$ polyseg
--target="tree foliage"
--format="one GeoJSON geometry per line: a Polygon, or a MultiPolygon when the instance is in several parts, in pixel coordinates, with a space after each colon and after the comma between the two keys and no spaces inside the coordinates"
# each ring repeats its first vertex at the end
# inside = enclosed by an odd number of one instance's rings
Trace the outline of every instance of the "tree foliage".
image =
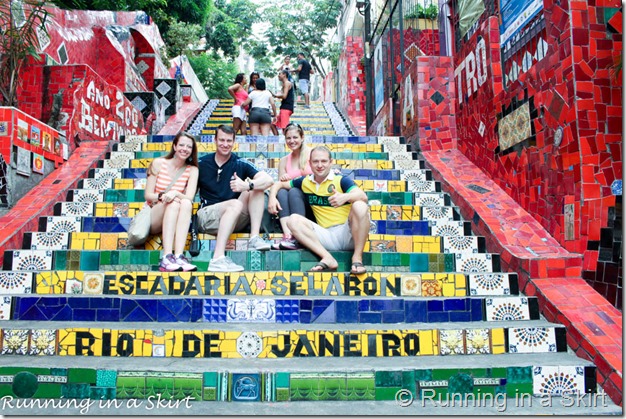
{"type": "Polygon", "coordinates": [[[338,17],[342,8],[342,3],[337,0],[280,0],[277,2],[269,3],[263,12],[263,18],[268,24],[264,31],[267,40],[275,55],[282,56],[288,54],[295,56],[298,52],[302,52],[324,78],[326,72],[321,63],[320,58],[330,58],[333,49],[325,38],[325,33],[336,26],[338,17]]]}
{"type": "Polygon", "coordinates": [[[202,83],[209,98],[229,98],[228,87],[232,85],[236,75],[239,71],[236,65],[233,61],[224,59],[218,56],[203,53],[198,55],[192,55],[187,57],[191,66],[201,83],[202,83]]]}
{"type": "Polygon", "coordinates": [[[37,34],[38,30],[47,35],[45,24],[50,14],[43,8],[45,1],[29,0],[3,0],[0,4],[0,94],[4,100],[1,102],[6,106],[18,107],[17,92],[20,71],[29,56],[40,59],[37,53],[39,42],[37,34]]]}
{"type": "Polygon", "coordinates": [[[249,0],[214,0],[214,7],[209,14],[206,26],[206,33],[207,47],[217,52],[219,51],[226,57],[234,58],[238,55],[240,45],[249,50],[250,46],[252,25],[259,19],[259,15],[257,11],[257,6],[249,0]]]}
{"type": "Polygon", "coordinates": [[[183,22],[173,22],[170,27],[166,37],[166,43],[169,57],[174,57],[185,54],[186,56],[190,51],[190,47],[197,44],[202,33],[203,29],[200,25],[183,22]]]}

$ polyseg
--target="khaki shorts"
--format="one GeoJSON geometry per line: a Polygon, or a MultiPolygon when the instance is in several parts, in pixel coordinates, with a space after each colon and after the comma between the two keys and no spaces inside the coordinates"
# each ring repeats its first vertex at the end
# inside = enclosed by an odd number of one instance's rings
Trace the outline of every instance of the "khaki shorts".
{"type": "Polygon", "coordinates": [[[322,227],[315,223],[313,223],[313,228],[321,244],[326,250],[331,251],[354,250],[354,243],[348,220],[343,224],[337,225],[327,228],[322,227]]]}
{"type": "MultiPolygon", "coordinates": [[[[215,204],[203,207],[197,211],[198,219],[198,230],[202,233],[216,235],[220,224],[220,215],[219,204],[215,204]]],[[[234,232],[239,232],[246,228],[250,222],[250,218],[248,212],[242,212],[235,226],[234,232]]]]}

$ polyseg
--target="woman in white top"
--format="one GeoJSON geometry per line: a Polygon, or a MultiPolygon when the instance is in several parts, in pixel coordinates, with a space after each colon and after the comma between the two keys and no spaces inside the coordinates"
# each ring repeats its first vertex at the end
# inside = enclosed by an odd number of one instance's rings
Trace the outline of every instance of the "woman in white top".
{"type": "Polygon", "coordinates": [[[259,135],[268,136],[271,128],[272,118],[276,116],[276,107],[271,92],[267,91],[265,81],[263,78],[259,78],[256,82],[256,90],[249,93],[249,97],[240,105],[243,107],[250,105],[250,111],[248,119],[248,123],[250,127],[252,135],[259,135]]]}

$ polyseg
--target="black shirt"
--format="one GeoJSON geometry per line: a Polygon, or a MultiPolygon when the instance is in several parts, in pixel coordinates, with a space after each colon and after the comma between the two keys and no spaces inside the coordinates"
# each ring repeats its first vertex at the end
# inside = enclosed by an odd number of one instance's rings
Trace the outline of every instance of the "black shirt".
{"type": "Polygon", "coordinates": [[[303,59],[298,61],[299,66],[302,65],[301,69],[298,74],[298,78],[301,79],[310,79],[310,76],[311,66],[307,60],[303,59]]]}
{"type": "Polygon", "coordinates": [[[289,89],[287,93],[287,97],[282,99],[281,102],[280,109],[284,109],[289,110],[293,112],[294,108],[294,94],[293,83],[290,89],[289,89]]]}
{"type": "Polygon", "coordinates": [[[232,191],[230,187],[230,182],[234,173],[237,173],[238,177],[245,181],[248,178],[253,179],[258,172],[258,170],[253,164],[246,160],[240,158],[236,154],[232,153],[230,159],[219,168],[214,158],[217,153],[213,152],[203,157],[199,161],[199,188],[201,203],[202,206],[211,205],[233,199],[237,199],[240,194],[232,191]],[[219,181],[218,182],[218,169],[219,171],[219,181]]]}

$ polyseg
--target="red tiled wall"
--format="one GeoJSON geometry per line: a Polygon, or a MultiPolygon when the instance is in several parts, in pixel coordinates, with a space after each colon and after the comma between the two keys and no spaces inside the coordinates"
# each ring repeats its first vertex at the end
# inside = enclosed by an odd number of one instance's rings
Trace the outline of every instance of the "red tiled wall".
{"type": "MultiPolygon", "coordinates": [[[[621,300],[621,257],[611,255],[602,268],[598,264],[602,228],[620,228],[609,224],[609,208],[616,207],[616,197],[611,194],[611,182],[622,178],[621,105],[621,82],[612,78],[609,69],[617,52],[621,50],[621,32],[605,20],[605,6],[619,7],[612,0],[596,6],[573,0],[560,2],[544,1],[545,30],[539,32],[519,55],[536,52],[537,44],[543,40],[547,49],[544,59],[532,59],[532,66],[521,71],[509,81],[503,80],[497,19],[489,16],[455,55],[456,71],[462,84],[459,94],[458,129],[459,137],[458,148],[503,188],[569,251],[584,254],[584,276],[594,287],[614,304],[621,300]],[[529,102],[532,134],[527,140],[508,150],[499,149],[502,141],[497,126],[516,104],[529,102]],[[463,66],[470,55],[477,56],[477,45],[482,38],[486,41],[486,81],[469,95],[463,66]],[[573,229],[568,230],[564,206],[573,203],[573,229]],[[561,144],[555,143],[555,134],[562,130],[561,144]],[[484,132],[480,133],[481,122],[485,125],[484,132]]],[[[504,67],[505,75],[511,75],[512,63],[510,59],[504,67]]],[[[621,248],[621,240],[614,243],[613,249],[621,248]]],[[[521,56],[512,58],[521,64],[521,56]]]]}
{"type": "Polygon", "coordinates": [[[144,133],[144,123],[142,116],[124,96],[122,91],[107,83],[90,68],[83,65],[73,65],[71,66],[47,66],[45,72],[47,81],[44,92],[44,120],[48,120],[52,115],[52,105],[54,94],[62,93],[62,108],[55,122],[60,125],[58,129],[66,134],[72,151],[75,147],[75,139],[77,135],[80,141],[117,140],[122,133],[144,133]]]}
{"type": "MultiPolygon", "coordinates": [[[[456,148],[457,126],[455,117],[456,107],[456,97],[452,61],[450,57],[432,57],[420,56],[405,71],[406,76],[400,85],[398,104],[400,111],[400,120],[398,124],[401,128],[400,135],[406,137],[408,141],[414,143],[415,147],[425,151],[434,150],[442,150],[456,148]]],[[[393,125],[391,120],[392,104],[389,99],[376,117],[369,131],[369,135],[393,135],[393,125]]]]}
{"type": "Polygon", "coordinates": [[[363,51],[363,42],[361,37],[347,37],[344,51],[341,53],[338,64],[339,80],[339,90],[337,93],[337,102],[340,108],[348,117],[361,116],[365,116],[365,90],[366,86],[364,69],[361,60],[364,56],[363,51]]]}

